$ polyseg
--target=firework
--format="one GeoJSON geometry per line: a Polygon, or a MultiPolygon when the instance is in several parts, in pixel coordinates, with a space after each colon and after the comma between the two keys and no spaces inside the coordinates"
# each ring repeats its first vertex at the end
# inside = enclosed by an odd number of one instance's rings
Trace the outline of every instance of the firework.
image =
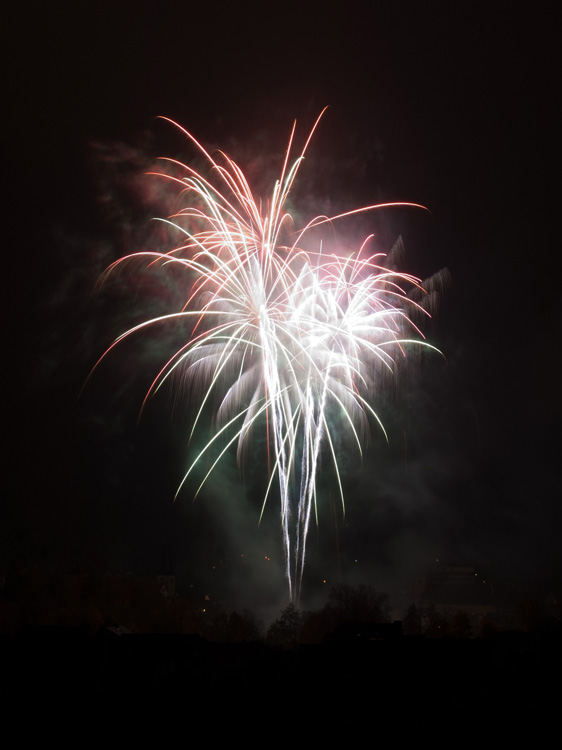
{"type": "Polygon", "coordinates": [[[264,505],[274,486],[278,487],[286,573],[291,599],[299,597],[306,556],[306,543],[312,513],[316,506],[316,476],[322,453],[331,458],[343,504],[344,498],[335,434],[343,425],[361,452],[369,424],[374,419],[384,431],[373,405],[384,370],[394,372],[396,358],[404,356],[409,343],[426,344],[410,313],[425,307],[409,298],[407,289],[422,289],[419,279],[387,269],[382,255],[368,255],[368,238],[355,254],[327,254],[303,249],[303,240],[312,228],[358,212],[403,203],[369,206],[332,217],[316,217],[298,232],[284,206],[319,118],[299,155],[291,163],[294,124],[280,175],[267,202],[256,199],[241,168],[222,151],[215,158],[188,132],[173,122],[197,148],[210,167],[208,176],[182,163],[167,158],[168,170],[157,175],[177,186],[184,207],[165,220],[182,241],[167,252],[142,252],[122,257],[106,270],[104,279],[129,260],[146,264],[174,266],[185,272],[189,290],[183,307],[174,313],[145,321],[122,334],[99,360],[124,339],[163,321],[186,321],[192,333],[186,342],[165,362],[149,388],[142,406],[174,375],[201,389],[201,403],[193,418],[192,435],[212,403],[218,403],[215,434],[193,458],[178,489],[178,495],[205,454],[214,456],[197,492],[232,445],[236,445],[238,462],[242,461],[252,429],[264,429],[269,457],[269,478],[264,505]]]}

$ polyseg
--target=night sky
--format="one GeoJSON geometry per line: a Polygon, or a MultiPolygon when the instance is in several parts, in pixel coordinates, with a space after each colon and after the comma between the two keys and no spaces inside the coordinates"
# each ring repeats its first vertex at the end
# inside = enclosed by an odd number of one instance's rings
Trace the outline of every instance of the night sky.
{"type": "Polygon", "coordinates": [[[188,160],[195,154],[159,114],[177,120],[209,148],[222,147],[247,170],[252,184],[267,186],[276,175],[295,117],[302,140],[324,106],[328,106],[292,197],[295,212],[304,219],[382,201],[411,201],[427,206],[432,214],[402,209],[366,215],[346,226],[352,244],[374,231],[378,249],[387,251],[400,234],[406,247],[401,269],[424,278],[446,267],[452,277],[426,335],[446,357],[423,357],[417,372],[408,373],[377,402],[391,438],[388,446],[374,430],[362,468],[353,453],[345,456],[347,514],[344,523],[330,477],[321,478],[320,530],[312,529],[303,600],[309,607],[323,602],[326,580],[366,581],[408,604],[411,582],[436,561],[476,566],[512,597],[543,596],[561,584],[559,426],[560,421],[558,239],[554,231],[560,59],[553,12],[532,7],[532,15],[506,3],[290,3],[261,5],[142,2],[31,3],[7,16],[5,146],[8,165],[4,290],[7,294],[5,382],[7,475],[1,521],[0,563],[4,572],[21,559],[67,572],[151,574],[169,559],[180,579],[228,605],[275,606],[286,599],[276,507],[267,510],[260,529],[257,524],[264,479],[254,460],[241,476],[232,457],[195,504],[187,490],[174,506],[173,496],[187,465],[189,412],[169,394],[155,400],[137,427],[138,408],[169,342],[164,332],[118,351],[79,394],[93,364],[117,335],[179,294],[161,278],[139,285],[123,281],[94,296],[95,283],[106,266],[127,252],[148,247],[155,234],[151,219],[163,198],[144,174],[161,154],[188,160]]]}

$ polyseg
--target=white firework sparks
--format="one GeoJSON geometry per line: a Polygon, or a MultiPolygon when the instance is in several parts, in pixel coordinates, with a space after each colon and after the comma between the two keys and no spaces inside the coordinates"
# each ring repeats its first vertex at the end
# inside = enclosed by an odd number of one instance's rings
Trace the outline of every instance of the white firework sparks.
{"type": "Polygon", "coordinates": [[[291,233],[295,242],[281,244],[281,232],[294,226],[284,206],[320,116],[298,158],[290,164],[293,129],[281,172],[268,202],[256,199],[240,167],[222,151],[215,160],[187,131],[174,123],[196,146],[212,168],[208,179],[190,166],[168,159],[176,173],[159,175],[177,185],[185,207],[164,221],[176,229],[183,242],[167,252],[142,252],[125,256],[110,266],[104,277],[129,260],[145,261],[145,265],[171,264],[185,270],[191,284],[187,300],[179,311],[143,322],[121,335],[99,360],[125,338],[165,320],[193,320],[192,333],[183,346],[168,359],[152,383],[142,406],[174,373],[201,387],[202,401],[193,421],[192,436],[212,396],[219,396],[216,433],[192,461],[178,489],[178,494],[210,447],[221,445],[198,491],[231,446],[236,443],[238,460],[242,459],[251,429],[264,425],[271,460],[266,500],[276,479],[279,487],[286,573],[291,599],[299,597],[306,555],[306,544],[312,511],[316,503],[316,476],[322,449],[331,457],[343,504],[343,494],[332,415],[336,412],[338,433],[344,425],[360,451],[372,418],[384,429],[373,407],[383,371],[394,371],[396,357],[404,357],[406,346],[413,343],[429,346],[410,317],[411,310],[426,307],[413,302],[406,293],[412,286],[422,290],[419,278],[385,269],[382,255],[367,255],[368,238],[354,256],[304,252],[302,238],[314,227],[362,211],[396,205],[423,207],[405,202],[370,206],[333,217],[316,217],[300,231],[291,233]]]}

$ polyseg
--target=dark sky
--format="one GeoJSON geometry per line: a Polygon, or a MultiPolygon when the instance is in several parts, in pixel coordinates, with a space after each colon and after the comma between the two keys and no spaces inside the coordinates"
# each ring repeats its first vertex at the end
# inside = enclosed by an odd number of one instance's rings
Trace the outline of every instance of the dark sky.
{"type": "Polygon", "coordinates": [[[282,153],[295,117],[303,138],[324,106],[330,105],[311,147],[301,186],[302,212],[339,211],[379,201],[411,201],[428,206],[432,215],[403,211],[358,220],[357,237],[374,230],[384,250],[401,233],[406,247],[403,270],[425,277],[447,266],[452,279],[428,336],[447,359],[423,361],[420,373],[380,403],[392,438],[388,447],[375,434],[363,468],[350,468],[346,525],[327,486],[319,533],[312,531],[307,589],[312,604],[324,577],[366,580],[381,588],[407,590],[409,580],[436,559],[479,566],[508,588],[541,593],[560,584],[559,372],[558,237],[553,233],[559,58],[554,16],[539,7],[524,11],[506,3],[361,3],[208,4],[148,2],[31,3],[7,16],[5,143],[11,196],[4,282],[8,297],[7,338],[10,344],[6,386],[9,477],[3,510],[1,560],[4,570],[21,558],[76,571],[152,572],[167,549],[179,573],[227,601],[278,601],[284,596],[275,513],[257,530],[259,476],[253,466],[246,473],[246,490],[230,464],[201,501],[171,502],[186,460],[187,416],[162,399],[137,427],[138,406],[158,355],[158,346],[123,352],[77,396],[90,369],[104,349],[149,302],[132,287],[91,296],[98,276],[109,263],[150,237],[148,186],[141,174],[159,154],[190,158],[183,140],[156,116],[174,118],[209,146],[225,147],[257,179],[282,153]]]}

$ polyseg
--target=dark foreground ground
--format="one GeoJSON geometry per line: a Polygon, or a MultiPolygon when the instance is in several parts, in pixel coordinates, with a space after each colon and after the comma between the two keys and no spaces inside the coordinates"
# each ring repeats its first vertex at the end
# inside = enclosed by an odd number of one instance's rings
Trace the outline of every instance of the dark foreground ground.
{"type": "Polygon", "coordinates": [[[55,634],[4,636],[0,641],[1,683],[4,700],[21,697],[60,708],[72,705],[85,709],[136,702],[177,700],[208,717],[225,704],[234,712],[251,714],[265,704],[272,711],[302,711],[321,728],[355,722],[392,729],[396,736],[425,731],[493,732],[497,739],[516,737],[520,731],[537,731],[536,739],[559,720],[562,656],[561,639],[558,633],[536,635],[503,633],[486,640],[434,640],[403,637],[385,640],[352,641],[285,649],[264,644],[212,644],[197,636],[119,635],[110,633],[86,638],[75,634],[55,634]]]}

